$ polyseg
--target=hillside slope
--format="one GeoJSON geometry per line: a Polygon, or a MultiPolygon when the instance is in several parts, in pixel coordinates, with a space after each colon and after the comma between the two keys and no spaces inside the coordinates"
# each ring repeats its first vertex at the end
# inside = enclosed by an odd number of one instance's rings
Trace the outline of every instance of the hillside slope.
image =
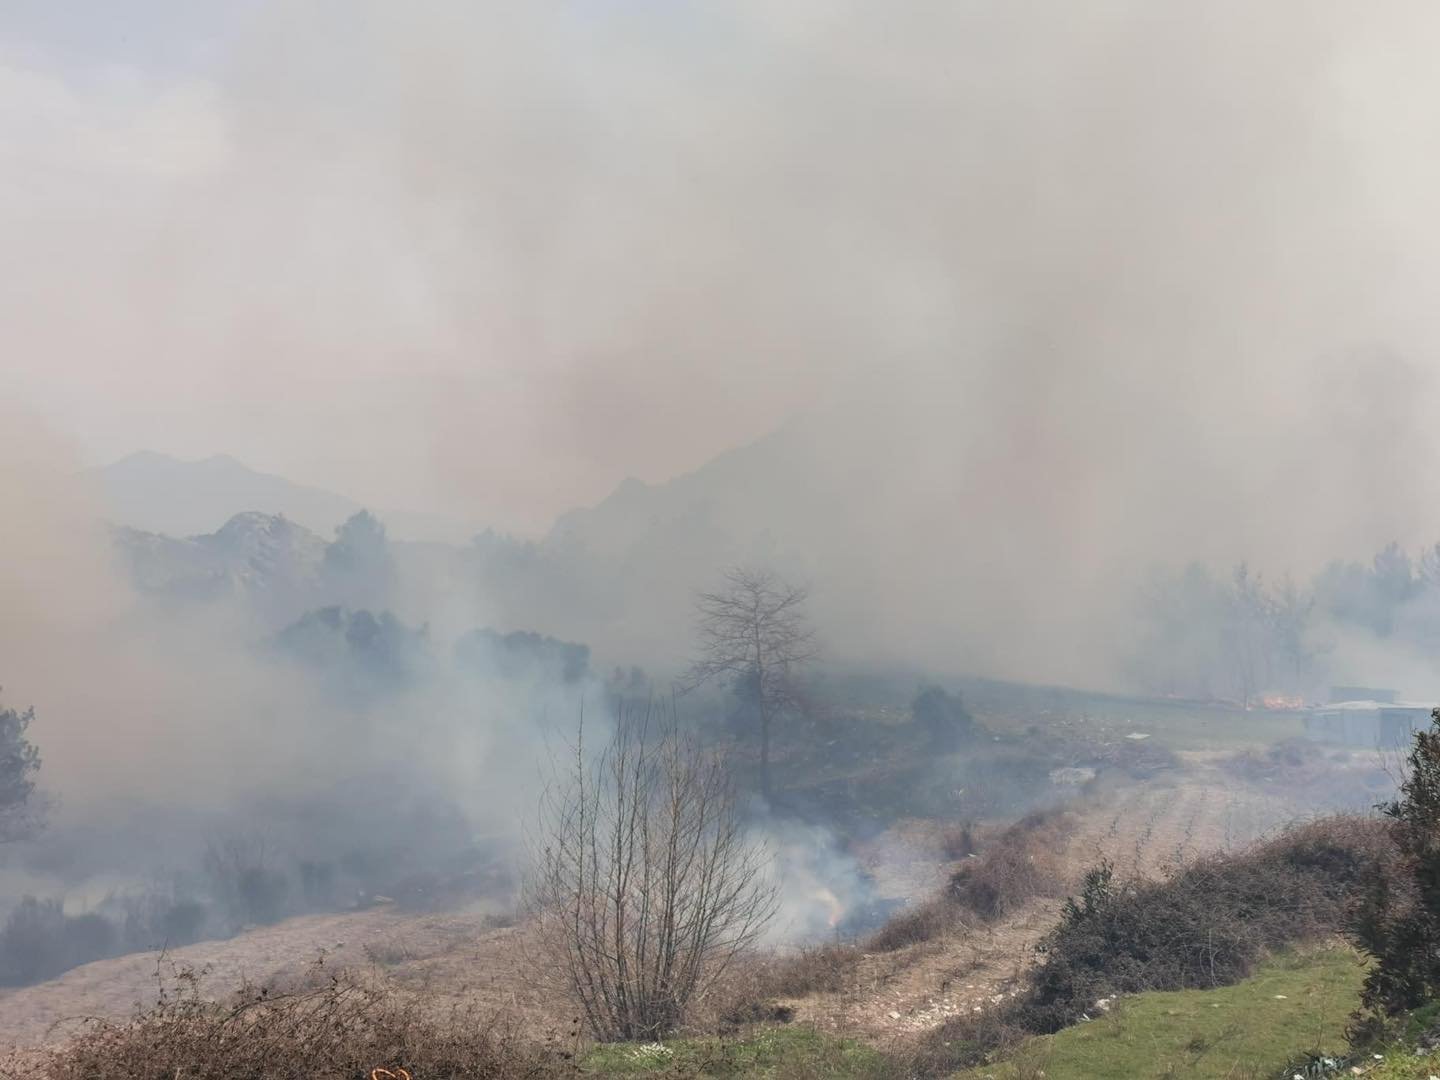
{"type": "Polygon", "coordinates": [[[216,531],[237,513],[252,512],[283,516],[321,535],[329,536],[338,524],[362,508],[357,502],[332,492],[295,483],[282,477],[259,472],[224,454],[189,462],[143,450],[93,472],[112,521],[141,531],[183,537],[216,531]]]}
{"type": "MultiPolygon", "coordinates": [[[[216,531],[237,514],[248,513],[281,516],[321,536],[330,538],[338,525],[362,508],[362,504],[346,496],[253,469],[226,454],[190,461],[142,450],[107,466],[90,470],[90,478],[101,493],[106,517],[115,524],[146,532],[182,538],[216,531]]],[[[377,511],[394,539],[466,543],[480,526],[459,512],[377,511]]]]}

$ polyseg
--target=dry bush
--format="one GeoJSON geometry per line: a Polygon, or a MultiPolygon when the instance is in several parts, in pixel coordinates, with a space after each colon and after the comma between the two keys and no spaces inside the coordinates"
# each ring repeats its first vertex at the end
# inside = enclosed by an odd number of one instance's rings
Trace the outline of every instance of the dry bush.
{"type": "Polygon", "coordinates": [[[761,981],[767,996],[798,997],[810,993],[839,992],[851,983],[862,952],[853,945],[838,943],[803,948],[772,966],[761,981]]]}
{"type": "Polygon", "coordinates": [[[541,947],[535,974],[559,984],[576,1002],[591,1033],[600,1041],[658,1038],[684,1022],[686,1008],[754,944],[777,908],[777,890],[767,875],[767,853],[751,841],[739,816],[733,782],[726,763],[679,729],[673,714],[654,724],[646,713],[618,717],[614,734],[598,756],[590,760],[578,741],[570,765],[545,797],[529,899],[537,915],[541,947]]]}
{"type": "Polygon", "coordinates": [[[943,828],[940,837],[940,848],[945,857],[953,861],[966,858],[979,852],[980,846],[975,825],[968,821],[949,825],[943,828]]]}
{"type": "Polygon", "coordinates": [[[277,922],[287,914],[288,879],[279,867],[278,853],[267,837],[258,832],[250,833],[233,833],[211,840],[204,854],[204,868],[209,890],[233,933],[251,925],[262,925],[277,922]]]}
{"type": "Polygon", "coordinates": [[[507,1080],[573,1075],[574,1067],[558,1049],[529,1047],[493,1018],[457,1011],[440,1017],[425,1011],[419,999],[345,976],[327,977],[321,987],[283,994],[249,987],[225,1005],[203,999],[194,973],[180,973],[178,989],[165,994],[153,1009],[127,1024],[93,1023],[63,1048],[49,1052],[39,1075],[46,1080],[328,1080],[352,1080],[371,1076],[372,1070],[405,1068],[413,1077],[458,1080],[507,1080]]]}
{"type": "Polygon", "coordinates": [[[1078,1021],[1101,998],[1144,991],[1227,985],[1245,977],[1265,953],[1301,941],[1319,939],[1347,928],[1352,908],[1375,879],[1388,873],[1393,856],[1385,823],[1375,818],[1339,815],[1291,828],[1278,837],[1236,855],[1215,855],[1192,862],[1164,881],[1120,880],[1107,863],[1089,872],[1080,897],[1067,902],[1064,918],[1039,946],[1043,957],[1027,991],[988,1015],[958,1018],[938,1028],[928,1041],[929,1052],[954,1067],[975,1063],[1011,1033],[1048,1034],[1078,1021]]]}
{"type": "Polygon", "coordinates": [[[366,943],[362,947],[362,951],[369,962],[379,967],[397,966],[417,959],[417,954],[402,936],[393,935],[384,939],[366,943]]]}
{"type": "Polygon", "coordinates": [[[796,998],[815,993],[833,993],[842,991],[852,983],[856,968],[863,954],[860,948],[852,944],[838,942],[821,945],[803,946],[780,956],[755,956],[737,967],[723,989],[733,997],[753,1000],[775,998],[796,998]]]}
{"type": "Polygon", "coordinates": [[[1006,829],[982,855],[965,863],[951,878],[946,895],[959,906],[986,920],[1002,919],[1036,897],[1060,894],[1066,885],[1061,858],[1069,836],[1075,827],[1074,818],[1061,809],[1034,812],[1006,829]]]}
{"type": "Polygon", "coordinates": [[[1073,817],[1058,809],[1033,813],[1003,830],[982,854],[968,859],[953,876],[943,894],[894,916],[864,943],[870,952],[890,952],[932,940],[966,925],[967,920],[991,921],[1005,917],[1036,897],[1058,895],[1065,886],[1061,858],[1069,833],[1074,829],[1073,817]]]}
{"type": "Polygon", "coordinates": [[[719,1023],[715,1026],[721,1033],[732,1033],[742,1026],[765,1023],[780,1024],[789,1023],[794,1019],[795,1011],[792,1007],[775,1002],[746,998],[730,1005],[719,1017],[719,1023]]]}
{"type": "Polygon", "coordinates": [[[873,952],[891,952],[938,938],[961,924],[966,913],[949,895],[942,895],[895,915],[866,941],[866,950],[873,952]]]}
{"type": "Polygon", "coordinates": [[[793,1011],[777,1002],[822,993],[840,993],[853,986],[863,952],[856,945],[836,942],[822,945],[800,947],[783,955],[755,954],[732,966],[723,979],[712,988],[707,1014],[692,1017],[697,1028],[730,1030],[740,1025],[762,1022],[787,1022],[793,1018],[793,1011]]]}

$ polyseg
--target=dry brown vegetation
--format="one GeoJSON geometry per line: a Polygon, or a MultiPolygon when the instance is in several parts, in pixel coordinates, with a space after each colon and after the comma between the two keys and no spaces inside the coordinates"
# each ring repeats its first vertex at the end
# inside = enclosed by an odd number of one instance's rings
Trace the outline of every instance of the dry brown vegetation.
{"type": "Polygon", "coordinates": [[[999,834],[983,853],[967,859],[952,876],[946,889],[938,896],[897,915],[866,942],[868,951],[888,952],[933,939],[963,924],[967,919],[989,922],[1009,916],[1035,897],[1061,895],[1067,884],[1064,869],[1064,853],[1067,840],[1075,826],[1073,815],[1057,809],[1030,814],[999,834]]]}
{"type": "Polygon", "coordinates": [[[1065,888],[1064,853],[1067,840],[1075,827],[1074,816],[1062,810],[1048,810],[1028,815],[1005,831],[983,855],[964,864],[951,879],[946,897],[985,920],[993,920],[1007,916],[1033,897],[1058,894],[1065,888]]]}
{"type": "Polygon", "coordinates": [[[798,948],[783,955],[757,954],[734,966],[715,990],[709,1011],[702,1009],[692,1020],[701,1029],[712,1027],[725,1031],[741,1025],[767,1021],[788,1022],[794,1015],[794,1009],[782,1003],[817,993],[839,993],[851,984],[863,954],[856,944],[837,942],[798,948]]]}
{"type": "Polygon", "coordinates": [[[682,1025],[692,998],[698,997],[756,942],[777,908],[777,888],[766,876],[766,851],[752,842],[737,810],[734,784],[724,759],[702,747],[670,718],[653,721],[647,711],[633,717],[622,715],[611,738],[595,761],[588,761],[577,741],[573,763],[542,805],[542,839],[530,892],[541,944],[533,977],[552,980],[575,1001],[591,1034],[601,1041],[656,1039],[682,1025]]]}
{"type": "Polygon", "coordinates": [[[415,1077],[446,1077],[452,1080],[505,1080],[563,1075],[573,1070],[569,1055],[557,1041],[536,1045],[500,1018],[459,1009],[437,1015],[428,1010],[422,997],[345,974],[330,976],[318,971],[320,985],[284,993],[249,986],[223,1004],[206,1000],[195,974],[182,971],[154,1009],[128,1023],[94,1021],[66,1046],[33,1059],[32,1069],[46,1080],[169,1080],[179,1077],[207,1080],[343,1080],[370,1076],[373,1070],[406,1070],[415,1077]]]}
{"type": "Polygon", "coordinates": [[[862,954],[860,947],[849,943],[832,943],[800,948],[778,960],[762,961],[751,967],[750,981],[761,996],[793,998],[816,992],[834,992],[844,987],[862,954]]]}
{"type": "Polygon", "coordinates": [[[940,839],[940,849],[942,854],[951,861],[967,858],[978,853],[980,848],[977,827],[971,822],[962,822],[942,828],[940,839]]]}

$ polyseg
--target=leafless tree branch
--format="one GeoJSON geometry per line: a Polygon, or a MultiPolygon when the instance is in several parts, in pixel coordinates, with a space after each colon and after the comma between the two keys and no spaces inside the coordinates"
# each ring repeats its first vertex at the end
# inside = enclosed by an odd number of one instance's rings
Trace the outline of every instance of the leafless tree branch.
{"type": "Polygon", "coordinates": [[[680,1023],[688,1004],[756,940],[776,911],[776,890],[767,874],[768,852],[748,839],[737,814],[734,789],[723,761],[677,728],[673,712],[660,715],[649,706],[619,717],[613,736],[598,756],[587,755],[582,738],[542,800],[542,822],[529,898],[538,917],[546,966],[578,1002],[591,1033],[601,1040],[657,1039],[680,1023]]]}
{"type": "Polygon", "coordinates": [[[712,681],[749,679],[759,714],[762,794],[770,798],[769,758],[771,726],[777,714],[799,703],[796,681],[797,669],[817,656],[816,642],[803,610],[809,594],[806,588],[789,584],[768,570],[739,567],[727,570],[723,589],[699,594],[695,600],[698,653],[681,682],[686,692],[712,681]]]}

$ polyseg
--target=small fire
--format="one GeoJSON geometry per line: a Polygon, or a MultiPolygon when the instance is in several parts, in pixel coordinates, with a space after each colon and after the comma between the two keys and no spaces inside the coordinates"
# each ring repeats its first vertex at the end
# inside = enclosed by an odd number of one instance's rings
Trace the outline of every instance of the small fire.
{"type": "Polygon", "coordinates": [[[1270,710],[1299,710],[1306,708],[1306,700],[1300,696],[1291,696],[1276,694],[1266,694],[1261,696],[1260,703],[1263,708],[1270,710]]]}
{"type": "Polygon", "coordinates": [[[821,887],[811,894],[813,899],[827,910],[827,926],[832,929],[838,926],[844,916],[844,906],[836,896],[829,888],[821,887]]]}

